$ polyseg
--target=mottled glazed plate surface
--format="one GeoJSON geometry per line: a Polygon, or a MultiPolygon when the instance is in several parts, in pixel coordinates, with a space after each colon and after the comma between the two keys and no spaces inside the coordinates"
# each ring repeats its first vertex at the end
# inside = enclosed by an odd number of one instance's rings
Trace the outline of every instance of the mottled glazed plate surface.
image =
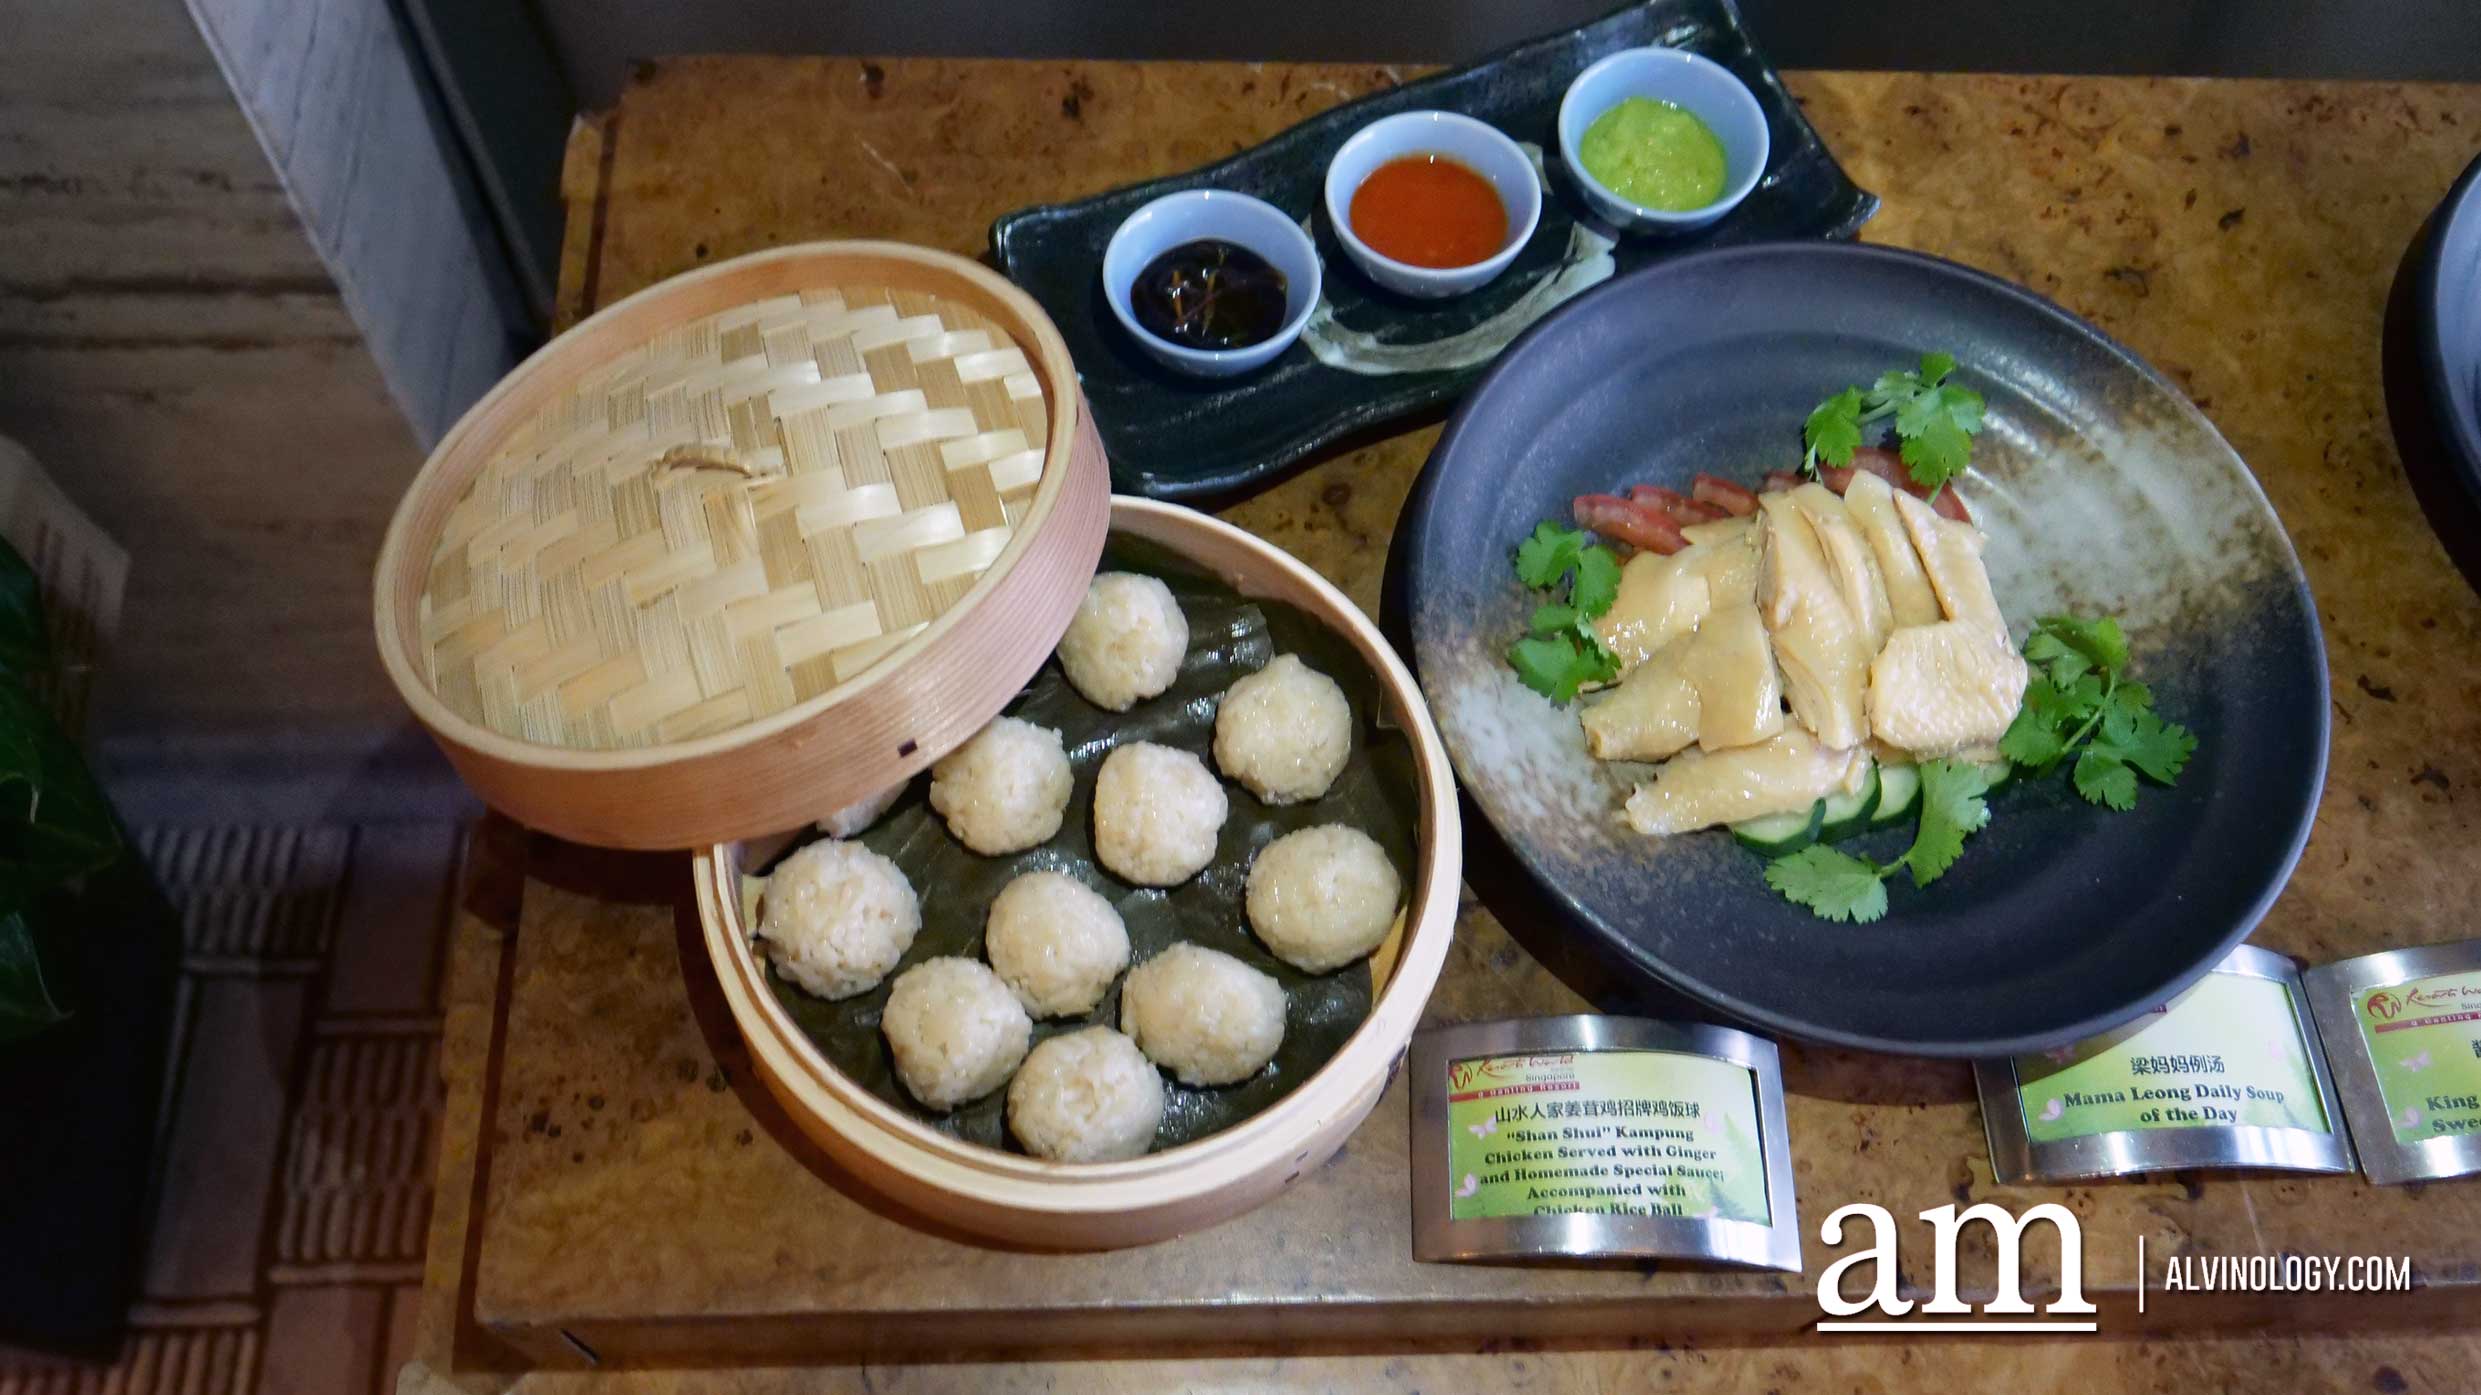
{"type": "Polygon", "coordinates": [[[2246,467],[2198,410],[2155,372],[2090,326],[2025,290],[1931,257],[1853,244],[1788,244],[1721,251],[1652,268],[1592,293],[1519,340],[1457,410],[1405,509],[1390,586],[1415,646],[1416,668],[1466,789],[1561,919],[1633,970],[1760,1026],[1811,1039],[1911,1053],[1983,1057],[2039,1049],[2112,1026],[2177,994],[2255,926],[2298,860],[2325,777],[2329,690],[2318,621],[2291,543],[2246,467]],[[1758,861],[1721,831],[1648,841],[1612,817],[1647,766],[1603,765],[1587,757],[1575,718],[1521,686],[1502,658],[1535,601],[1511,577],[1509,550],[1540,518],[1566,518],[1572,495],[1640,482],[1685,488],[1699,469],[1746,481],[1797,462],[1802,417],[1831,392],[1931,351],[1948,350],[1989,407],[1964,494],[1991,539],[1986,562],[2018,635],[2038,616],[2066,611],[2120,616],[2162,714],[2197,731],[2201,746],[2175,789],[2148,786],[2132,814],[2086,805],[2061,777],[1996,793],[1993,819],[1944,879],[1921,891],[1898,879],[1887,919],[1863,927],[1825,923],[1767,890],[1758,861]]]}
{"type": "Polygon", "coordinates": [[[1579,28],[1527,41],[1489,58],[1337,107],[1217,164],[1072,203],[1023,209],[996,220],[990,236],[999,268],[1042,303],[1066,339],[1111,462],[1115,491],[1173,500],[1227,495],[1268,482],[1326,444],[1453,399],[1518,334],[1560,304],[1619,272],[1705,248],[1772,240],[1848,237],[1876,211],[1878,200],[1848,179],[1723,0],[1648,0],[1579,28]],[[1113,318],[1098,275],[1103,249],[1125,217],[1162,194],[1203,187],[1239,190],[1282,207],[1312,230],[1324,268],[1323,296],[1299,342],[1269,366],[1236,380],[1187,379],[1147,359],[1113,318]],[[1320,208],[1326,164],[1346,139],[1371,121],[1403,111],[1432,108],[1464,113],[1492,124],[1526,148],[1545,169],[1545,200],[1538,227],[1509,269],[1480,290],[1445,301],[1418,302],[1376,288],[1343,256],[1320,208]],[[1593,62],[1618,50],[1657,44],[1687,49],[1723,65],[1750,88],[1767,115],[1772,155],[1759,185],[1732,213],[1704,230],[1676,237],[1625,237],[1586,220],[1573,184],[1558,167],[1556,113],[1569,81],[1593,62]]]}

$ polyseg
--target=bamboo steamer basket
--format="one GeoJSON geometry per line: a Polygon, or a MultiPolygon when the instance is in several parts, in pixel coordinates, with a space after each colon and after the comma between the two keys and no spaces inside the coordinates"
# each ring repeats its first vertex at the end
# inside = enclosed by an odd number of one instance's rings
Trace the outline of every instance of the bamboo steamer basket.
{"type": "Polygon", "coordinates": [[[464,416],[426,462],[392,521],[376,569],[374,610],[382,664],[414,713],[476,793],[517,820],[579,842],[640,849],[688,848],[794,828],[913,776],[997,714],[1048,655],[1094,573],[1108,517],[1108,469],[1063,340],[1035,302],[993,272],[956,256],[890,243],[830,241],[757,253],[671,279],[601,311],[537,352],[464,416]]]}
{"type": "Polygon", "coordinates": [[[1411,744],[1418,788],[1417,863],[1406,878],[1408,902],[1395,933],[1371,960],[1375,991],[1370,1014],[1333,1058],[1274,1105],[1230,1129],[1142,1158],[1106,1164],[1054,1163],[957,1141],[882,1101],[829,1064],[778,1003],[752,945],[739,894],[742,870],[762,863],[789,840],[720,841],[695,853],[696,893],[705,942],[726,999],[761,1076],[798,1126],[861,1182],[919,1214],[991,1240],[1049,1248],[1105,1249],[1151,1242],[1219,1222],[1260,1204],[1330,1156],[1373,1108],[1408,1043],[1443,964],[1456,920],[1462,849],[1450,764],[1412,677],[1369,619],[1343,594],[1287,553],[1222,522],[1178,506],[1127,498],[1111,500],[1111,529],[1166,547],[1212,571],[1242,594],[1293,605],[1348,639],[1381,682],[1385,721],[1402,730],[1411,744]]]}

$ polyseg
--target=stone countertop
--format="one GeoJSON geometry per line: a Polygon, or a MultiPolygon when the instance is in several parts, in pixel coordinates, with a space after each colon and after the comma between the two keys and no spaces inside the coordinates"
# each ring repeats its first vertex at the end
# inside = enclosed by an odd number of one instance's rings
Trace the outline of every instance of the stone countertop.
{"type": "MultiPolygon", "coordinates": [[[[2170,1175],[2058,1190],[1996,1187],[1962,1066],[1788,1047],[1791,1135],[1812,1271],[1796,1278],[1665,1266],[1539,1270],[1411,1265],[1404,1232],[1404,1093],[1396,1085],[1337,1160],[1249,1219],[1116,1258],[1005,1255],[913,1230],[842,1190],[753,1081],[684,921],[681,860],[608,858],[543,844],[502,869],[503,905],[462,932],[426,1355],[409,1377],[488,1389],[528,1364],[771,1362],[992,1347],[1057,1356],[1132,1355],[1212,1338],[1226,1385],[1277,1380],[1253,1344],[1310,1339],[1411,1354],[1290,1361],[1285,1375],[1351,1389],[1660,1386],[1695,1369],[1749,1387],[1959,1379],[2049,1367],[2132,1390],[2260,1378],[2299,1388],[2454,1382],[2481,1349],[2464,1337],[2375,1340],[2359,1330],[2470,1314],[2481,1273],[2481,1185],[2374,1190],[2352,1179],[2170,1175]],[[1866,1199],[1900,1212],[1982,1198],[2062,1201],[2080,1214],[2105,1328],[2133,1333],[2134,1237],[2163,1253],[2410,1254],[2426,1288],[2403,1300],[2155,1303],[2145,1327],[2273,1321],[2338,1334],[2273,1343],[1831,1346],[1807,1334],[1824,1211],[1866,1199]],[[1471,1332],[1536,1341],[1662,1340],[1660,1352],[1456,1356],[1471,1332]]],[[[2327,629],[2335,708],[2332,776],[2301,871],[2253,939],[2313,961],[2473,934],[2457,914],[2481,768],[2481,609],[2413,508],[2387,433],[2378,384],[2379,317],[2395,258],[2481,138],[2481,88],[1855,74],[1797,74],[1790,85],[1855,178],[1887,200],[1864,238],[1934,252],[2027,284],[2093,320],[2182,384],[2247,457],[2301,550],[2327,629]]],[[[580,128],[571,147],[564,320],[704,261],[808,237],[885,236],[979,254],[994,215],[1196,165],[1407,74],[1375,67],[686,58],[644,66],[617,109],[580,128]]],[[[1318,462],[1225,515],[1302,556],[1372,610],[1394,516],[1436,434],[1427,425],[1318,462]]],[[[1557,952],[1516,903],[1493,898],[1512,926],[1469,897],[1431,1020],[1575,1010],[1584,1002],[1525,946],[1557,952]]],[[[1151,1389],[1139,1364],[1012,1367],[1008,1380],[1151,1389]]],[[[674,1389],[669,1377],[539,1376],[549,1388],[674,1389]]],[[[776,1370],[744,1388],[838,1387],[852,1372],[776,1370]]],[[[2035,1241],[2031,1283],[2054,1271],[2035,1241]]]]}

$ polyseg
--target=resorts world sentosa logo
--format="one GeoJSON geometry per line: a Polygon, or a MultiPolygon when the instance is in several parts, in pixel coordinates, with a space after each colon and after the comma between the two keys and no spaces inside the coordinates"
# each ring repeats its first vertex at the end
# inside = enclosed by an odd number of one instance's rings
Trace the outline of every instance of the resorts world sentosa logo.
{"type": "Polygon", "coordinates": [[[1823,1244],[1842,1246],[1848,1218],[1867,1222],[1870,1244],[1832,1263],[1819,1277],[1818,1304],[1829,1317],[1815,1324],[1819,1332],[1866,1333],[2012,1332],[2091,1333],[2098,1329],[2090,1315],[2098,1310],[2081,1294],[2083,1238],[2076,1216],[2057,1203],[2037,1203],[2018,1216],[1986,1201],[1961,1210],[1951,1204],[1918,1213],[1933,1231],[1934,1292],[1919,1304],[1900,1293],[1899,1241],[1895,1219],[1885,1208],[1867,1202],[1842,1205],[1823,1220],[1818,1235],[1823,1244]],[[2045,1221],[2056,1227],[2059,1244],[2059,1295],[2039,1310],[2022,1297],[2020,1261],[2023,1236],[2032,1224],[2045,1221]],[[1958,1296],[1958,1241],[1967,1225],[1977,1221],[1988,1223],[1995,1235],[1996,1287],[1992,1299],[1978,1310],[1958,1296]],[[1846,1273],[1865,1264],[1874,1267],[1874,1279],[1864,1297],[1848,1299],[1843,1292],[1846,1273]]]}

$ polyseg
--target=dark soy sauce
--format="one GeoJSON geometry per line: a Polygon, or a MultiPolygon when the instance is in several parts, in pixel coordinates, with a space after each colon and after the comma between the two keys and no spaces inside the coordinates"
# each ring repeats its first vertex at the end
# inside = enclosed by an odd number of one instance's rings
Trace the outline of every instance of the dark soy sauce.
{"type": "Polygon", "coordinates": [[[1284,324],[1289,289],[1286,277],[1262,256],[1237,244],[1219,239],[1201,239],[1176,246],[1153,259],[1136,278],[1131,289],[1131,305],[1137,323],[1157,337],[1184,348],[1214,350],[1244,348],[1271,339],[1284,324]]]}

